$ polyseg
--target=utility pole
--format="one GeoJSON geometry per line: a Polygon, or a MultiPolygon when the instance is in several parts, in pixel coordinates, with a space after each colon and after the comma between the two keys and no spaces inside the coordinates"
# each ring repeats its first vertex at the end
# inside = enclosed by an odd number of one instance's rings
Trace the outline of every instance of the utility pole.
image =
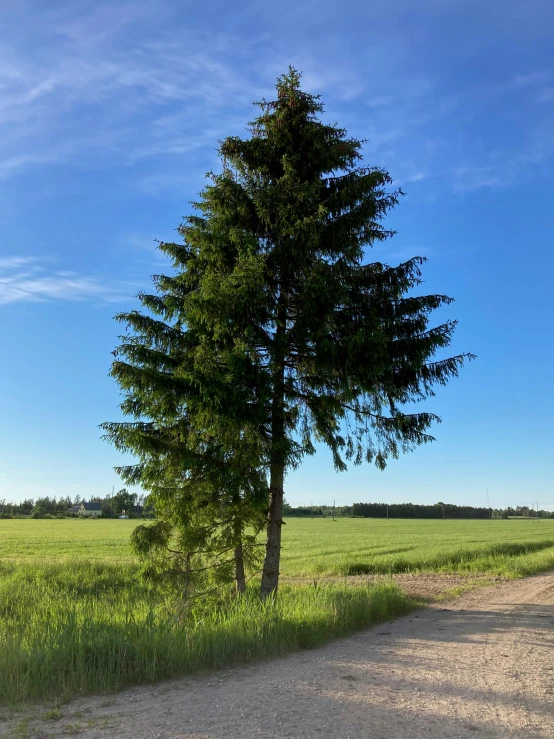
{"type": "Polygon", "coordinates": [[[335,521],[335,500],[334,498],[333,505],[333,519],[331,520],[335,521]]]}
{"type": "Polygon", "coordinates": [[[388,521],[389,519],[389,506],[387,503],[386,508],[386,517],[388,521]]]}

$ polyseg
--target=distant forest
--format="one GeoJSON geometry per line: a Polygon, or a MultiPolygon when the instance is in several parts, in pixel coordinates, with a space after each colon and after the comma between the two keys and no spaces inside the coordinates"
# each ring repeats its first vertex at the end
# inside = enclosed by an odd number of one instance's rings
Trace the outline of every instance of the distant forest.
{"type": "MultiPolygon", "coordinates": [[[[433,505],[426,505],[407,503],[398,504],[374,503],[359,503],[335,506],[321,505],[293,507],[284,503],[283,515],[291,517],[346,517],[379,518],[427,519],[486,519],[490,517],[497,518],[524,517],[537,517],[537,511],[527,506],[510,507],[503,509],[463,506],[439,502],[433,505]]],[[[30,517],[65,517],[71,514],[67,511],[72,507],[80,504],[81,499],[78,494],[75,499],[68,497],[42,497],[35,500],[27,499],[19,503],[13,503],[0,499],[0,518],[10,518],[14,516],[30,517]]],[[[122,489],[110,497],[93,496],[88,501],[101,503],[103,517],[112,517],[124,511],[132,517],[148,513],[149,518],[154,513],[143,497],[122,489]]],[[[554,512],[538,510],[538,518],[554,518],[554,512]]]]}
{"type": "MultiPolygon", "coordinates": [[[[480,519],[520,517],[537,517],[537,511],[527,506],[508,507],[504,509],[466,506],[461,506],[439,502],[432,505],[425,505],[409,503],[394,504],[378,503],[356,503],[350,506],[311,506],[295,507],[285,504],[284,509],[284,516],[301,517],[321,517],[325,516],[375,518],[390,518],[443,519],[480,519]]],[[[554,518],[554,512],[538,510],[538,518],[554,518]]]]}

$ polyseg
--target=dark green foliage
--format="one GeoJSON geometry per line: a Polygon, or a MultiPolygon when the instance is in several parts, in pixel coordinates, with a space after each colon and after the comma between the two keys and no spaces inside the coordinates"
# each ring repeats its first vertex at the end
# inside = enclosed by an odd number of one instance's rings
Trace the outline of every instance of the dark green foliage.
{"type": "Polygon", "coordinates": [[[285,502],[283,503],[283,515],[289,517],[312,517],[316,516],[335,517],[352,517],[352,505],[315,505],[294,507],[285,502]]]}
{"type": "Polygon", "coordinates": [[[129,492],[126,488],[122,488],[109,498],[104,500],[99,499],[99,502],[102,502],[102,510],[108,515],[118,515],[124,512],[124,513],[128,514],[134,510],[137,505],[137,501],[138,497],[136,493],[129,492]]]}
{"type": "Polygon", "coordinates": [[[172,259],[176,274],[154,278],[158,294],[139,296],[148,314],[133,312],[119,316],[131,329],[116,353],[112,373],[126,394],[121,408],[134,422],[104,425],[109,439],[120,449],[138,455],[140,464],[120,470],[126,482],[143,484],[168,509],[181,530],[200,531],[203,527],[193,520],[199,507],[222,526],[222,508],[244,524],[268,505],[266,557],[262,579],[262,595],[275,591],[278,584],[284,474],[322,442],[330,448],[336,469],[345,470],[347,462],[373,462],[381,470],[389,459],[433,439],[428,430],[437,417],[430,411],[410,412],[409,404],[433,396],[434,387],[457,375],[465,356],[435,359],[435,354],[449,346],[456,321],[429,326],[431,313],[452,301],[445,295],[417,295],[424,260],[417,256],[397,266],[365,261],[367,248],[394,235],[381,222],[400,197],[386,170],[361,165],[361,142],[347,137],[345,129],[322,123],[318,117],[323,109],[318,97],[301,91],[299,74],[293,69],[277,82],[277,100],[259,103],[261,114],[250,126],[249,138],[229,137],[221,143],[222,172],[214,174],[180,231],[184,244],[161,244],[160,249],[172,259]]]}
{"type": "MultiPolygon", "coordinates": [[[[263,513],[267,503],[267,486],[258,421],[257,389],[249,380],[248,370],[250,362],[240,342],[218,330],[217,324],[205,326],[205,315],[198,307],[202,272],[186,259],[181,265],[176,257],[173,261],[182,271],[175,276],[154,278],[162,296],[140,295],[141,302],[155,317],[144,315],[136,311],[118,316],[131,330],[117,351],[112,373],[126,394],[121,407],[125,414],[137,419],[129,423],[103,423],[107,438],[119,449],[137,455],[138,464],[117,468],[126,483],[141,486],[151,493],[147,502],[154,507],[159,523],[137,530],[132,543],[145,563],[147,573],[168,576],[181,583],[185,600],[210,582],[223,583],[235,577],[239,591],[246,587],[246,574],[260,564],[256,536],[263,524],[263,513]]],[[[160,247],[169,254],[180,248],[171,244],[160,247]]]]}
{"type": "Polygon", "coordinates": [[[62,497],[58,499],[45,496],[40,497],[35,500],[31,499],[26,499],[18,503],[6,503],[4,500],[3,512],[9,512],[15,514],[29,515],[34,510],[39,509],[44,514],[49,514],[64,513],[68,507],[72,506],[72,500],[68,497],[62,497]]]}
{"type": "Polygon", "coordinates": [[[435,519],[490,519],[492,509],[483,507],[465,506],[450,504],[443,504],[427,505],[407,503],[401,504],[369,503],[354,503],[352,512],[353,517],[378,518],[402,518],[435,519]]]}

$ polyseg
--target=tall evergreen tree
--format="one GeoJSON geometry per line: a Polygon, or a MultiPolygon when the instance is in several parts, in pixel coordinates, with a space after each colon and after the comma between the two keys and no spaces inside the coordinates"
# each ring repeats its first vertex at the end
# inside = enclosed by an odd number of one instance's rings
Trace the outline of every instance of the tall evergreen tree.
{"type": "MultiPolygon", "coordinates": [[[[219,449],[227,464],[254,477],[268,475],[267,532],[261,592],[263,598],[278,589],[284,481],[286,470],[314,452],[316,441],[330,447],[337,470],[344,470],[349,459],[358,465],[365,459],[383,469],[388,459],[432,440],[428,429],[437,418],[432,412],[409,412],[409,403],[432,397],[435,386],[456,375],[468,354],[435,360],[435,352],[449,346],[456,321],[429,327],[430,313],[452,301],[444,295],[417,295],[423,259],[415,257],[397,266],[365,261],[367,248],[394,235],[381,222],[400,197],[386,170],[361,166],[361,141],[347,137],[345,130],[319,121],[320,99],[301,90],[299,74],[293,68],[277,82],[277,100],[260,102],[261,114],[250,126],[249,138],[229,137],[221,143],[222,170],[204,190],[194,212],[179,229],[185,244],[161,244],[161,249],[173,259],[176,275],[156,278],[158,296],[142,296],[143,305],[159,318],[134,313],[121,316],[135,331],[120,348],[128,362],[115,361],[112,372],[128,395],[122,410],[141,419],[147,415],[152,422],[110,426],[111,439],[128,450],[141,452],[171,426],[181,441],[180,467],[189,478],[213,468],[214,454],[196,448],[198,436],[219,449]]],[[[259,483],[244,498],[245,506],[263,497],[259,483]]]]}

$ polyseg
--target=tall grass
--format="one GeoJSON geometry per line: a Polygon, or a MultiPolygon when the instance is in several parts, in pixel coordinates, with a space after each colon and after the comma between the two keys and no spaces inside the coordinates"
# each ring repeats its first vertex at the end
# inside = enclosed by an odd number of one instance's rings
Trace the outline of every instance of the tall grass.
{"type": "Polygon", "coordinates": [[[178,621],[170,598],[148,588],[138,579],[132,566],[123,570],[112,565],[74,563],[42,567],[29,565],[4,569],[0,583],[0,701],[14,703],[30,699],[63,699],[76,694],[116,691],[124,687],[197,671],[277,655],[292,650],[317,646],[327,640],[409,611],[415,605],[391,581],[365,587],[323,586],[284,587],[277,601],[260,602],[254,593],[208,607],[195,619],[178,621]]]}

